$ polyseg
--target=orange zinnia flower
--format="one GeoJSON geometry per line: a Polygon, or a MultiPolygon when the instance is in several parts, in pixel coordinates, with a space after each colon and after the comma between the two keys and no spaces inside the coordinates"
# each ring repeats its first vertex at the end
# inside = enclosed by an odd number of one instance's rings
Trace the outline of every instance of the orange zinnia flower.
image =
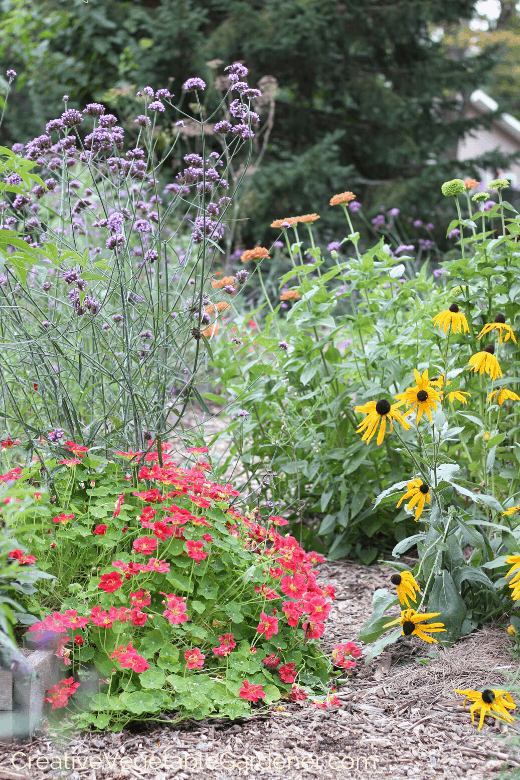
{"type": "Polygon", "coordinates": [[[226,286],[235,284],[234,283],[234,277],[232,276],[227,276],[220,280],[216,281],[212,281],[212,287],[221,289],[226,286]]]}
{"type": "Polygon", "coordinates": [[[315,213],[311,214],[309,214],[296,217],[293,218],[295,222],[302,223],[308,223],[313,222],[320,218],[320,216],[315,213]]]}
{"type": "Polygon", "coordinates": [[[291,226],[297,223],[298,219],[299,218],[292,217],[288,217],[290,218],[285,218],[273,221],[273,223],[271,223],[271,227],[274,228],[281,228],[283,223],[289,223],[291,226]]]}
{"type": "Polygon", "coordinates": [[[283,301],[293,299],[300,299],[301,295],[295,290],[289,290],[285,292],[280,296],[280,300],[283,301]]]}
{"type": "Polygon", "coordinates": [[[247,250],[242,254],[241,258],[242,262],[246,262],[250,260],[256,260],[264,258],[269,258],[269,254],[268,250],[264,247],[256,247],[253,249],[247,250]]]}
{"type": "Polygon", "coordinates": [[[225,301],[220,301],[222,302],[219,302],[215,305],[210,305],[206,307],[205,312],[205,313],[209,314],[213,314],[216,310],[220,312],[225,310],[228,308],[230,308],[230,304],[223,302],[225,301]]]}
{"type": "Polygon", "coordinates": [[[350,202],[356,198],[355,194],[349,191],[347,191],[342,193],[334,195],[330,200],[330,205],[332,206],[350,202]]]}
{"type": "Polygon", "coordinates": [[[202,331],[202,335],[207,338],[209,338],[212,336],[217,334],[220,329],[220,327],[218,324],[214,324],[202,331]]]}
{"type": "Polygon", "coordinates": [[[474,179],[470,178],[468,178],[464,180],[465,190],[469,190],[473,189],[478,186],[479,182],[474,179]]]}

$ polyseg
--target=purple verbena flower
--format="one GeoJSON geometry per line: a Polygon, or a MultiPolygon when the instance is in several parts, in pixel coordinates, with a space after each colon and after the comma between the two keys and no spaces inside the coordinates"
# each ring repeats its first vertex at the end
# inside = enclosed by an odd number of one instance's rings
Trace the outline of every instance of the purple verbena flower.
{"type": "Polygon", "coordinates": [[[165,108],[162,102],[158,100],[153,102],[149,104],[149,110],[154,111],[164,112],[165,108]]]}
{"type": "Polygon", "coordinates": [[[206,87],[206,83],[202,79],[197,77],[187,79],[183,85],[183,90],[187,91],[198,90],[204,90],[206,87]]]}
{"type": "Polygon", "coordinates": [[[121,234],[117,234],[107,239],[106,244],[107,249],[114,250],[121,246],[125,243],[125,236],[121,234]]]}
{"type": "Polygon", "coordinates": [[[414,245],[401,245],[399,246],[398,246],[394,253],[394,255],[398,255],[400,253],[404,251],[414,251],[414,245]]]}
{"type": "Polygon", "coordinates": [[[48,441],[54,444],[59,443],[60,439],[64,437],[65,433],[63,429],[58,427],[48,433],[47,437],[48,441]]]}
{"type": "Polygon", "coordinates": [[[460,229],[456,228],[455,228],[448,234],[448,238],[457,238],[460,234],[460,229]]]}
{"type": "Polygon", "coordinates": [[[413,222],[414,227],[419,227],[423,224],[421,220],[418,219],[413,222]]]}
{"type": "Polygon", "coordinates": [[[69,109],[63,113],[61,117],[61,121],[68,127],[73,127],[77,126],[82,123],[83,119],[82,114],[78,111],[74,109],[69,109]]]}
{"type": "Polygon", "coordinates": [[[285,341],[281,341],[278,343],[278,347],[284,350],[288,350],[289,346],[287,342],[285,341]]]}
{"type": "Polygon", "coordinates": [[[105,110],[106,110],[104,106],[98,103],[89,103],[83,111],[83,115],[84,114],[95,117],[99,117],[105,114],[105,110]]]}
{"type": "Polygon", "coordinates": [[[242,284],[243,284],[247,281],[249,274],[248,270],[242,269],[235,274],[235,283],[242,284]]]}
{"type": "Polygon", "coordinates": [[[339,250],[341,246],[341,242],[337,241],[332,241],[334,242],[329,243],[326,249],[330,252],[334,250],[339,250]]]}
{"type": "Polygon", "coordinates": [[[393,208],[388,211],[388,215],[394,217],[399,215],[400,211],[401,210],[397,208],[393,208]]]}
{"type": "Polygon", "coordinates": [[[361,203],[355,200],[351,201],[348,205],[348,207],[351,211],[355,212],[359,211],[362,207],[361,203]]]}
{"type": "MultiPolygon", "coordinates": [[[[117,118],[112,114],[107,114],[99,117],[99,126],[103,128],[108,129],[114,127],[117,123],[117,118]]],[[[122,129],[119,130],[122,132],[122,129]]]]}
{"type": "Polygon", "coordinates": [[[226,120],[222,120],[214,125],[214,132],[218,134],[224,135],[230,132],[232,127],[230,123],[226,120]]]}
{"type": "Polygon", "coordinates": [[[17,75],[17,74],[13,69],[9,69],[6,74],[8,78],[9,82],[10,85],[14,79],[17,75]]]}
{"type": "Polygon", "coordinates": [[[151,232],[151,224],[148,220],[142,219],[137,219],[134,224],[134,230],[142,234],[151,232]]]}

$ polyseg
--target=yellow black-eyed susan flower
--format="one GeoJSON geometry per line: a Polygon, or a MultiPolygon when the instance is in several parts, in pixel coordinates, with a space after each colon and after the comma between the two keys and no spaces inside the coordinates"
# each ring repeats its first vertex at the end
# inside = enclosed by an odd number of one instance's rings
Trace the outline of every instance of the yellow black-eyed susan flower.
{"type": "Polygon", "coordinates": [[[520,396],[506,388],[501,388],[503,389],[498,389],[490,393],[487,398],[487,402],[490,403],[495,399],[495,395],[497,401],[499,405],[503,404],[505,400],[520,400],[520,396]]]}
{"type": "Polygon", "coordinates": [[[514,719],[508,711],[508,709],[515,709],[516,706],[512,698],[511,694],[503,690],[491,689],[486,689],[481,692],[469,689],[465,690],[460,690],[454,689],[456,693],[465,696],[464,703],[464,709],[468,699],[474,703],[470,708],[472,724],[474,724],[474,719],[475,711],[480,710],[480,718],[478,730],[481,729],[486,715],[490,715],[497,719],[510,723],[514,722],[514,719]]]}
{"type": "MultiPolygon", "coordinates": [[[[503,512],[501,513],[505,516],[509,516],[514,514],[519,511],[520,511],[520,504],[517,505],[509,508],[503,512]]],[[[519,555],[519,559],[520,561],[520,557],[519,555]]]]}
{"type": "Polygon", "coordinates": [[[499,345],[501,345],[502,341],[507,342],[510,338],[515,344],[517,343],[512,329],[510,325],[506,324],[504,314],[499,313],[495,318],[494,322],[490,323],[486,323],[477,337],[478,339],[494,330],[498,330],[499,340],[499,345]]]}
{"type": "Polygon", "coordinates": [[[411,572],[407,571],[401,571],[403,572],[393,574],[391,577],[391,581],[396,587],[398,597],[401,604],[405,604],[410,609],[410,605],[408,600],[410,597],[414,603],[416,601],[415,594],[420,591],[420,589],[411,572]]]}
{"type": "Polygon", "coordinates": [[[440,632],[446,630],[443,623],[437,623],[425,624],[425,621],[440,615],[442,613],[426,613],[418,614],[414,609],[408,609],[401,612],[401,616],[390,622],[384,626],[385,629],[398,624],[402,625],[402,635],[407,636],[415,635],[429,643],[438,641],[425,632],[440,632]]]}
{"type": "Polygon", "coordinates": [[[512,589],[511,598],[515,601],[520,598],[520,571],[517,571],[520,567],[520,555],[510,555],[504,560],[508,564],[513,564],[505,576],[507,578],[516,571],[516,573],[508,585],[512,589]]]}
{"type": "Polygon", "coordinates": [[[470,359],[468,365],[474,372],[478,372],[482,375],[485,373],[489,374],[493,380],[503,376],[500,366],[497,359],[494,354],[494,346],[490,344],[485,349],[474,354],[470,359]]]}
{"type": "MultiPolygon", "coordinates": [[[[471,397],[471,394],[464,391],[456,390],[448,393],[449,402],[453,403],[454,400],[457,400],[467,405],[467,400],[465,396],[471,397]]],[[[430,381],[433,386],[438,388],[442,390],[444,386],[444,377],[442,374],[439,378],[434,378],[430,381]]],[[[447,388],[451,383],[449,380],[446,384],[447,388]]]]}
{"type": "Polygon", "coordinates": [[[451,326],[453,332],[455,333],[463,331],[469,333],[469,326],[466,317],[459,309],[458,304],[454,303],[450,305],[449,310],[445,310],[439,313],[433,318],[433,321],[445,334],[450,326],[451,326]]]}
{"type": "Polygon", "coordinates": [[[402,502],[409,498],[410,499],[407,505],[407,510],[411,510],[414,506],[416,507],[415,516],[415,521],[417,521],[420,517],[424,508],[425,502],[430,503],[431,501],[431,497],[429,491],[429,486],[420,479],[415,479],[407,483],[407,490],[403,495],[396,506],[398,509],[402,502]]]}
{"type": "Polygon", "coordinates": [[[368,445],[380,424],[377,440],[377,446],[383,442],[388,420],[389,431],[393,431],[393,425],[392,420],[395,420],[401,424],[405,430],[409,430],[411,426],[404,418],[398,410],[403,402],[391,405],[389,401],[383,398],[376,402],[372,401],[367,403],[362,406],[357,406],[353,409],[368,415],[357,428],[357,432],[365,431],[362,437],[363,442],[366,440],[368,445]]]}
{"type": "Polygon", "coordinates": [[[428,368],[424,371],[422,377],[415,368],[414,373],[417,385],[409,388],[405,392],[395,396],[399,401],[408,403],[408,408],[405,413],[406,414],[417,409],[417,422],[418,424],[424,412],[432,423],[431,409],[437,410],[437,402],[441,401],[441,393],[433,387],[428,378],[428,368]]]}

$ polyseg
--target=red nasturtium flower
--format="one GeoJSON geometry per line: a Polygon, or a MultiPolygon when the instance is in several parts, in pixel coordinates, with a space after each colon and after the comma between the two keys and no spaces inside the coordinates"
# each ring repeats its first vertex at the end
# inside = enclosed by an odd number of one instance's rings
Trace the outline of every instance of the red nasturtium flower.
{"type": "Polygon", "coordinates": [[[74,641],[76,645],[81,646],[84,642],[83,638],[79,635],[77,635],[74,637],[74,641]]]}
{"type": "Polygon", "coordinates": [[[21,565],[25,564],[36,563],[36,558],[32,555],[25,555],[21,549],[16,549],[9,552],[8,557],[17,560],[21,565]]]}
{"type": "Polygon", "coordinates": [[[145,658],[139,655],[133,647],[132,642],[128,642],[127,648],[123,645],[118,648],[110,655],[110,659],[117,659],[119,662],[122,668],[131,668],[137,673],[141,673],[149,668],[149,665],[145,658]]]}
{"type": "Polygon", "coordinates": [[[137,626],[141,626],[145,624],[147,620],[148,616],[147,614],[141,611],[139,607],[134,607],[131,611],[131,619],[132,625],[137,626]]]}
{"type": "Polygon", "coordinates": [[[52,703],[52,709],[59,708],[67,706],[69,697],[75,692],[80,685],[79,681],[74,684],[72,676],[66,679],[63,679],[56,684],[52,686],[45,692],[51,695],[43,700],[46,702],[52,703]]]}
{"type": "Polygon", "coordinates": [[[307,699],[307,694],[304,689],[296,685],[293,685],[290,695],[290,699],[294,701],[301,701],[307,699]]]}
{"type": "Polygon", "coordinates": [[[281,579],[280,585],[282,592],[286,595],[296,599],[301,599],[307,591],[307,584],[306,580],[303,576],[295,574],[292,578],[291,576],[286,576],[281,579]]]}
{"type": "Polygon", "coordinates": [[[69,520],[74,518],[76,516],[73,514],[68,515],[64,513],[61,513],[61,514],[53,518],[53,523],[59,523],[66,524],[70,521],[69,520]]]}
{"type": "Polygon", "coordinates": [[[264,658],[262,662],[267,669],[273,670],[277,669],[280,662],[280,658],[273,653],[270,654],[270,655],[264,658]]]}
{"type": "Polygon", "coordinates": [[[21,443],[21,441],[19,440],[13,440],[8,436],[6,440],[0,442],[2,449],[10,449],[14,446],[21,443]]]}
{"type": "Polygon", "coordinates": [[[187,669],[198,669],[203,667],[205,656],[198,647],[195,647],[190,650],[186,650],[184,654],[187,664],[187,669]]]}
{"type": "Polygon", "coordinates": [[[153,539],[149,537],[142,537],[134,541],[133,546],[134,550],[138,553],[142,554],[147,555],[151,554],[156,549],[158,544],[157,539],[153,539]]]}
{"type": "Polygon", "coordinates": [[[188,540],[186,543],[187,553],[188,551],[188,556],[194,560],[200,561],[205,559],[210,554],[202,551],[205,542],[201,541],[188,540]]]}
{"type": "Polygon", "coordinates": [[[107,629],[112,627],[114,622],[119,619],[119,611],[114,607],[110,607],[108,611],[102,610],[101,606],[97,606],[92,608],[90,615],[90,619],[93,624],[100,627],[107,628],[107,629]]]}
{"type": "Polygon", "coordinates": [[[115,507],[115,509],[113,515],[114,518],[118,516],[120,514],[121,506],[122,505],[124,501],[125,493],[124,493],[120,495],[119,495],[116,502],[115,507]]]}
{"type": "Polygon", "coordinates": [[[121,579],[121,575],[117,572],[110,572],[102,575],[100,580],[99,587],[108,593],[112,593],[122,587],[123,583],[121,579]]]}
{"type": "Polygon", "coordinates": [[[141,588],[138,591],[130,593],[130,601],[133,606],[138,606],[140,607],[150,605],[151,601],[149,592],[141,588]]]}
{"type": "Polygon", "coordinates": [[[74,459],[67,459],[59,460],[58,462],[63,465],[65,465],[71,468],[81,463],[81,460],[77,458],[72,458],[74,459]]]}
{"type": "Polygon", "coordinates": [[[107,525],[101,524],[97,526],[96,527],[93,533],[101,536],[106,534],[107,530],[107,525]]]}
{"type": "Polygon", "coordinates": [[[278,633],[278,619],[273,616],[268,616],[265,612],[261,612],[260,616],[261,620],[257,628],[258,633],[265,633],[266,640],[268,640],[274,635],[278,633]]]}
{"type": "Polygon", "coordinates": [[[295,663],[289,663],[282,666],[278,669],[280,679],[284,682],[289,684],[293,683],[296,677],[295,663]]]}
{"type": "Polygon", "coordinates": [[[166,597],[167,609],[163,612],[163,616],[173,625],[185,622],[189,619],[186,610],[186,604],[182,597],[178,597],[173,594],[167,594],[163,592],[159,592],[166,597]]]}
{"type": "Polygon", "coordinates": [[[262,685],[251,685],[247,679],[242,684],[239,694],[240,698],[251,701],[257,702],[259,698],[264,698],[266,695],[262,689],[262,685]]]}
{"type": "Polygon", "coordinates": [[[70,451],[75,455],[81,458],[85,457],[85,455],[88,451],[87,447],[79,445],[69,440],[65,442],[63,446],[70,451]]]}

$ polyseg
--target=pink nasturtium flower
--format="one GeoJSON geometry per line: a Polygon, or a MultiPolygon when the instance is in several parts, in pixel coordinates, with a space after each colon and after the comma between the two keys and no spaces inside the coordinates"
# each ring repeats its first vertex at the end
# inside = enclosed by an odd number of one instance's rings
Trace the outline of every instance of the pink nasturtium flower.
{"type": "Polygon", "coordinates": [[[184,656],[187,662],[187,669],[199,669],[203,667],[205,656],[198,647],[195,647],[190,650],[185,650],[184,656]]]}

